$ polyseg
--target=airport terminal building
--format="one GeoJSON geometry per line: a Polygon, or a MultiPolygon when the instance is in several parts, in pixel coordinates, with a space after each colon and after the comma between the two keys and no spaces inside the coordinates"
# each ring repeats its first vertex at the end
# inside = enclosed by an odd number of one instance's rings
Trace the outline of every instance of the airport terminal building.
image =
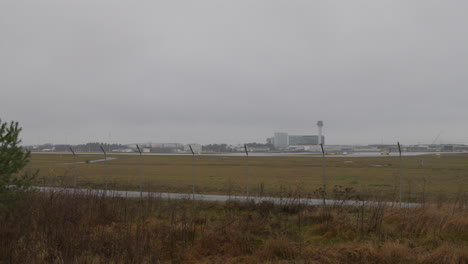
{"type": "Polygon", "coordinates": [[[273,143],[275,148],[280,149],[286,149],[289,145],[289,138],[287,133],[281,132],[275,132],[274,134],[273,143]]]}
{"type": "MultiPolygon", "coordinates": [[[[289,145],[293,146],[314,145],[318,145],[319,143],[319,136],[317,135],[289,135],[289,145]]],[[[322,142],[325,143],[324,138],[324,136],[322,136],[322,142]]]]}
{"type": "MultiPolygon", "coordinates": [[[[286,149],[290,147],[297,146],[305,146],[318,145],[320,144],[319,137],[318,135],[288,135],[288,133],[280,132],[275,132],[273,138],[271,138],[267,139],[267,143],[272,143],[276,149],[286,149]]],[[[325,144],[325,138],[322,134],[321,139],[322,144],[325,144]]]]}

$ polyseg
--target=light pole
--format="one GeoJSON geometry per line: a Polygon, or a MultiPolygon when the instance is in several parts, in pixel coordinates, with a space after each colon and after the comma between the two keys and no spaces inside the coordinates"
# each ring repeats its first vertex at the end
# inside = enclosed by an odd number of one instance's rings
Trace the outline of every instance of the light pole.
{"type": "Polygon", "coordinates": [[[138,145],[138,143],[136,146],[138,151],[140,155],[140,167],[139,184],[140,196],[142,199],[142,152],[138,145]]]}

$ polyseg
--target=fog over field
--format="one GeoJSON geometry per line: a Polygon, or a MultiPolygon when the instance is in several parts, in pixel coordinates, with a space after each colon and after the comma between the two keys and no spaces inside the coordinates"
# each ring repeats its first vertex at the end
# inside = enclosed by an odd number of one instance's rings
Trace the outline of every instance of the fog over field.
{"type": "Polygon", "coordinates": [[[371,1],[275,1],[267,0],[245,1],[139,1],[91,0],[69,1],[1,0],[0,5],[0,118],[5,121],[16,120],[23,128],[22,136],[24,144],[51,143],[78,143],[96,141],[128,143],[135,142],[174,142],[225,143],[263,142],[277,130],[295,134],[316,134],[316,120],[325,120],[324,133],[328,144],[394,143],[398,140],[404,144],[431,143],[442,130],[443,143],[468,143],[468,32],[467,1],[403,0],[371,1]]]}

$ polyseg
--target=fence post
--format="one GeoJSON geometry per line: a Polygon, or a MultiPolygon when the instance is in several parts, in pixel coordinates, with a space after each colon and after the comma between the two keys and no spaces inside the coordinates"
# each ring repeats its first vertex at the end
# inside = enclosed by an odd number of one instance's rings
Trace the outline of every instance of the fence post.
{"type": "Polygon", "coordinates": [[[73,170],[73,185],[75,189],[77,186],[77,182],[76,169],[76,165],[77,161],[76,154],[72,148],[71,147],[69,148],[72,153],[74,157],[73,170]]]}
{"type": "Polygon", "coordinates": [[[247,200],[249,197],[249,156],[248,149],[246,144],[244,144],[245,151],[246,155],[246,194],[247,200]]]}
{"type": "Polygon", "coordinates": [[[189,147],[192,154],[192,191],[193,199],[195,199],[195,154],[190,144],[189,147]]]}
{"type": "Polygon", "coordinates": [[[322,175],[323,193],[323,202],[324,206],[326,204],[325,200],[327,193],[327,187],[326,170],[325,157],[325,153],[324,148],[322,143],[319,145],[321,146],[322,154],[322,175]]]}
{"type": "Polygon", "coordinates": [[[104,157],[105,173],[105,178],[104,176],[105,184],[105,189],[107,193],[108,187],[108,169],[107,158],[107,154],[103,147],[100,144],[100,147],[103,153],[104,153],[104,157]]]}
{"type": "Polygon", "coordinates": [[[402,155],[401,146],[399,142],[397,142],[399,153],[399,163],[400,161],[399,174],[400,177],[399,182],[399,199],[401,205],[402,201],[402,186],[403,182],[402,169],[402,155]]]}
{"type": "Polygon", "coordinates": [[[141,199],[143,197],[142,194],[142,152],[137,143],[136,147],[137,146],[138,151],[140,155],[140,167],[139,184],[140,195],[141,199]]]}

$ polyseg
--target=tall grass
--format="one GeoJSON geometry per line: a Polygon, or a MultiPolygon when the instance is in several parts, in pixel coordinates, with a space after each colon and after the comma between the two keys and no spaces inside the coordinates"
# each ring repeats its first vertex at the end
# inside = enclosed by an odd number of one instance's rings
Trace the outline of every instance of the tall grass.
{"type": "MultiPolygon", "coordinates": [[[[151,196],[140,199],[129,199],[122,197],[107,197],[95,195],[73,195],[57,193],[32,193],[23,197],[16,205],[16,209],[0,214],[0,263],[468,263],[468,209],[462,197],[455,203],[428,204],[412,209],[388,206],[383,203],[372,206],[308,206],[294,203],[277,205],[267,202],[260,203],[229,201],[224,203],[204,202],[189,200],[167,200],[151,196]]],[[[344,189],[338,189],[335,195],[344,198],[351,194],[344,189]]]]}

